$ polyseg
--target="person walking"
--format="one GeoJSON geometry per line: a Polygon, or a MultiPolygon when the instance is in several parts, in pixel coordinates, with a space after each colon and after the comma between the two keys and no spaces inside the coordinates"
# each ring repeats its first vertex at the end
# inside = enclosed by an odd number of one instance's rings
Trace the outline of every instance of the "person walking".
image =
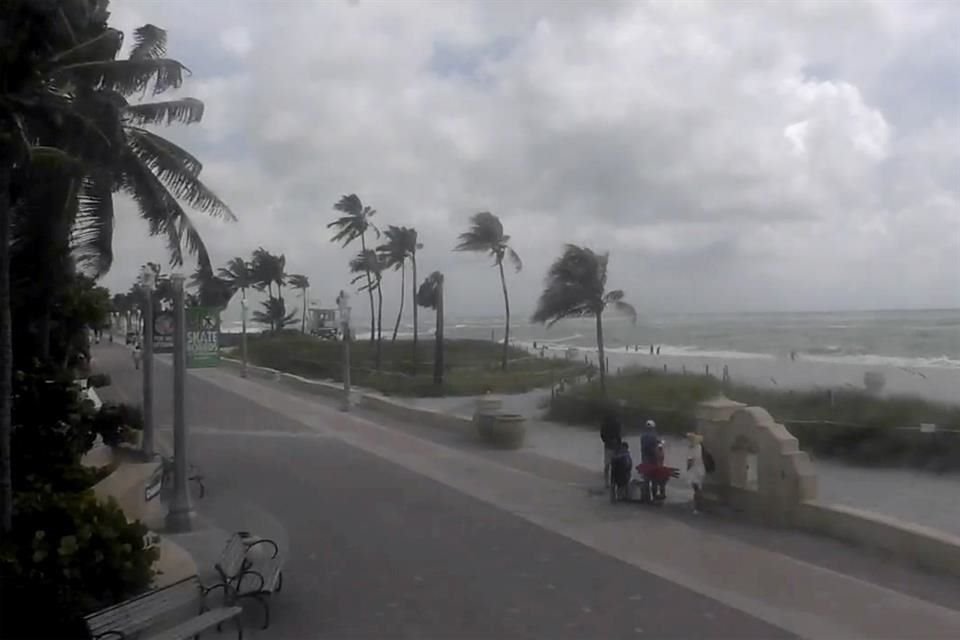
{"type": "Polygon", "coordinates": [[[702,443],[702,436],[692,432],[686,434],[688,445],[686,468],[687,477],[693,492],[693,513],[698,514],[702,508],[702,497],[703,483],[706,471],[702,443]]]}
{"type": "Polygon", "coordinates": [[[605,487],[609,489],[611,481],[611,464],[614,456],[619,449],[622,441],[622,425],[616,412],[612,409],[607,409],[604,414],[601,425],[600,433],[603,446],[603,471],[605,487]]]}
{"type": "Polygon", "coordinates": [[[141,346],[140,342],[136,342],[132,352],[132,356],[135,367],[135,369],[139,370],[141,365],[142,357],[142,353],[141,346]]]}

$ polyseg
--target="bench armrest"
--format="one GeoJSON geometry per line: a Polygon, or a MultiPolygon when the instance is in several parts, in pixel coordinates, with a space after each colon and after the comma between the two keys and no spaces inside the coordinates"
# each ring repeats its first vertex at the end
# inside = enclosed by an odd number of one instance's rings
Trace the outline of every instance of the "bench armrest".
{"type": "Polygon", "coordinates": [[[250,575],[254,576],[259,580],[259,584],[257,588],[249,591],[253,593],[258,593],[263,591],[266,581],[262,573],[253,569],[245,569],[235,578],[235,585],[232,589],[236,595],[240,596],[247,592],[247,590],[242,590],[244,576],[250,575]]]}
{"type": "Polygon", "coordinates": [[[270,539],[265,538],[261,538],[248,545],[246,550],[246,554],[249,554],[252,549],[258,545],[262,544],[266,544],[271,546],[273,550],[271,558],[276,558],[279,552],[279,548],[276,542],[270,539]]]}

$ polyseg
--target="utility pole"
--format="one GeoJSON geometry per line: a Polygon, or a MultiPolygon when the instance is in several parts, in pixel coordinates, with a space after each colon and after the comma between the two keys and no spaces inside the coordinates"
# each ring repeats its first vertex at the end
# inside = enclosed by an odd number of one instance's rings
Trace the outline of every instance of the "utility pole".
{"type": "Polygon", "coordinates": [[[342,289],[337,299],[337,301],[342,331],[343,353],[343,399],[341,409],[347,413],[350,409],[350,398],[351,388],[350,371],[351,367],[350,358],[350,344],[351,340],[350,331],[350,317],[349,294],[342,289]]]}
{"type": "Polygon", "coordinates": [[[189,493],[187,468],[188,470],[187,439],[185,417],[186,342],[186,319],[184,299],[184,274],[173,274],[172,279],[174,294],[174,313],[175,317],[174,348],[173,422],[174,434],[174,494],[166,519],[167,529],[176,532],[191,531],[194,516],[189,493]]]}
{"type": "Polygon", "coordinates": [[[247,303],[245,289],[242,289],[241,306],[242,333],[241,340],[241,354],[242,364],[241,377],[246,378],[248,374],[247,359],[247,332],[246,328],[247,314],[247,303]]]}
{"type": "Polygon", "coordinates": [[[142,409],[144,426],[143,430],[142,449],[144,457],[148,460],[152,460],[154,456],[154,438],[153,387],[153,346],[154,328],[153,305],[153,291],[156,281],[156,272],[149,266],[145,265],[141,271],[142,286],[145,303],[142,310],[143,321],[142,342],[142,409]]]}

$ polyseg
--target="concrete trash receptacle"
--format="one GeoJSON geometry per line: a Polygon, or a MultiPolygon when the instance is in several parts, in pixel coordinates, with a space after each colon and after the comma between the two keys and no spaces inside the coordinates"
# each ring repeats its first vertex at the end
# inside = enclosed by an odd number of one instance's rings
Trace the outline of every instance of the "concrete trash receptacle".
{"type": "Polygon", "coordinates": [[[483,436],[482,431],[493,423],[494,418],[500,411],[502,407],[502,400],[491,396],[486,396],[478,399],[474,417],[474,422],[477,426],[478,430],[481,430],[481,436],[483,436]]]}
{"type": "Polygon", "coordinates": [[[500,413],[495,415],[491,421],[480,422],[479,431],[482,439],[489,444],[502,449],[517,449],[523,445],[525,438],[525,418],[521,415],[500,413]]]}

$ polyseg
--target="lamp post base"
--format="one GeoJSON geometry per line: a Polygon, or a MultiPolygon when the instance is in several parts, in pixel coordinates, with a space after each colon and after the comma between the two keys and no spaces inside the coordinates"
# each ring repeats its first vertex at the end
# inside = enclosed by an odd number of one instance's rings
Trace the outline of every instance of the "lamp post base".
{"type": "Polygon", "coordinates": [[[191,507],[181,508],[171,507],[166,517],[165,522],[166,528],[169,532],[180,533],[192,531],[196,515],[195,511],[191,507]]]}

